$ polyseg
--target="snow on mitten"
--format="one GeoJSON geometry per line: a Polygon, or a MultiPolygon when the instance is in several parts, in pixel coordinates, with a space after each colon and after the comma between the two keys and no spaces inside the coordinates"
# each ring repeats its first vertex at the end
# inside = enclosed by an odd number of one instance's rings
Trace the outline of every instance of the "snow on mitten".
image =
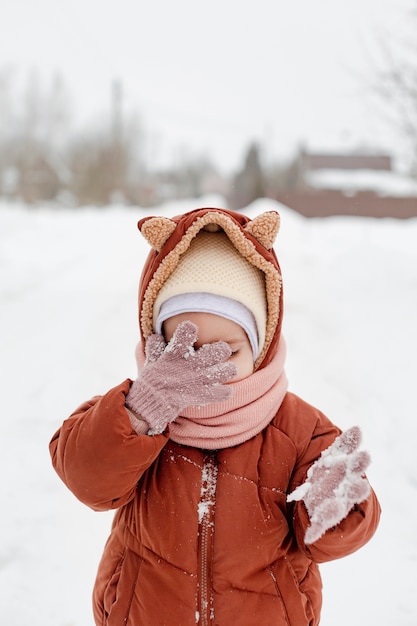
{"type": "Polygon", "coordinates": [[[340,435],[330,447],[326,449],[312,466],[308,469],[306,482],[294,490],[287,498],[287,502],[303,500],[310,518],[311,524],[305,534],[305,543],[310,544],[319,539],[328,529],[333,527],[345,518],[353,507],[367,499],[371,492],[370,484],[363,475],[370,462],[370,457],[367,452],[358,450],[361,440],[361,432],[358,426],[354,426],[340,435]]]}
{"type": "Polygon", "coordinates": [[[137,379],[133,383],[126,397],[126,404],[129,409],[146,421],[149,427],[148,434],[156,434],[164,431],[168,423],[173,422],[183,409],[192,406],[200,406],[227,400],[232,393],[232,389],[222,384],[236,376],[236,367],[232,362],[223,362],[231,356],[231,350],[227,343],[221,341],[204,345],[197,350],[192,347],[197,339],[197,326],[188,320],[179,324],[170,342],[166,344],[162,335],[151,335],[145,345],[146,361],[137,379]]]}

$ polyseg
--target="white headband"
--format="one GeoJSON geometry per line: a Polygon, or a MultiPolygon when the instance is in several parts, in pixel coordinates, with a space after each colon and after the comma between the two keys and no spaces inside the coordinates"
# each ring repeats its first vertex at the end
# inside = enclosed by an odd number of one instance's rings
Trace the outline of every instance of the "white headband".
{"type": "Polygon", "coordinates": [[[259,345],[257,328],[254,316],[248,308],[236,300],[223,296],[211,293],[201,292],[187,293],[176,295],[164,301],[158,313],[155,325],[155,332],[162,335],[162,325],[164,321],[176,315],[184,313],[197,312],[209,313],[221,316],[238,324],[244,329],[249,339],[252,349],[254,360],[255,361],[259,353],[259,345]]]}

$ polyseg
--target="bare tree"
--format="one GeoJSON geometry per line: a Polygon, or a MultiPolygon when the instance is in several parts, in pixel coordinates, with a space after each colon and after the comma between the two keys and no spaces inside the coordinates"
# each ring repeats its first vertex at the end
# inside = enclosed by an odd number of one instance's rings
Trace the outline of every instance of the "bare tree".
{"type": "Polygon", "coordinates": [[[260,157],[260,150],[257,143],[253,142],[249,147],[246,153],[243,168],[235,175],[233,183],[233,188],[230,199],[231,204],[235,209],[240,209],[246,206],[255,200],[265,195],[265,180],[260,157]]]}
{"type": "MultiPolygon", "coordinates": [[[[50,201],[72,206],[88,204],[108,205],[115,202],[148,206],[173,197],[198,196],[208,192],[227,193],[228,185],[207,157],[184,149],[166,171],[153,170],[146,160],[146,137],[136,111],[125,112],[122,86],[119,81],[114,82],[110,91],[110,114],[99,116],[82,128],[73,129],[71,125],[72,102],[62,76],[57,74],[47,81],[34,71],[24,78],[24,89],[17,89],[15,68],[0,70],[0,196],[21,200],[28,204],[50,201]]],[[[247,203],[263,194],[263,180],[257,145],[249,147],[243,170],[237,180],[247,203]]]]}
{"type": "Polygon", "coordinates": [[[44,88],[38,74],[32,71],[28,76],[23,92],[17,90],[14,80],[15,72],[10,68],[0,72],[0,193],[6,196],[20,198],[30,204],[42,200],[54,199],[64,183],[68,181],[69,172],[65,165],[64,154],[64,141],[68,134],[68,118],[64,103],[64,88],[62,80],[55,76],[50,90],[44,88]]]}
{"type": "Polygon", "coordinates": [[[417,177],[417,39],[415,35],[417,28],[417,7],[410,12],[407,26],[410,30],[410,34],[403,33],[401,39],[392,37],[388,38],[381,38],[380,49],[381,62],[379,62],[373,87],[374,92],[383,108],[385,117],[400,136],[407,147],[412,173],[417,177]]]}

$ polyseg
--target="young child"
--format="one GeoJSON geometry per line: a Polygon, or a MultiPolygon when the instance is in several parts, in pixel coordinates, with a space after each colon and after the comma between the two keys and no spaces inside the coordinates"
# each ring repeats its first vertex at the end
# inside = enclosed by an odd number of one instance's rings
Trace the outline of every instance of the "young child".
{"type": "Polygon", "coordinates": [[[141,276],[139,295],[140,344],[137,349],[138,379],[126,381],[77,409],[55,434],[49,446],[56,471],[75,496],[95,510],[117,510],[96,578],[93,603],[96,626],[183,626],[202,625],[313,626],[319,624],[321,605],[321,580],[317,564],[348,555],[364,545],[376,531],[380,514],[379,504],[364,474],[369,462],[368,453],[359,450],[360,432],[356,426],[343,433],[322,413],[289,391],[284,369],[285,345],[281,332],[283,309],[281,270],[272,247],[279,228],[278,213],[264,213],[253,220],[228,210],[203,208],[175,218],[151,217],[140,220],[138,227],[152,247],[141,276]]]}

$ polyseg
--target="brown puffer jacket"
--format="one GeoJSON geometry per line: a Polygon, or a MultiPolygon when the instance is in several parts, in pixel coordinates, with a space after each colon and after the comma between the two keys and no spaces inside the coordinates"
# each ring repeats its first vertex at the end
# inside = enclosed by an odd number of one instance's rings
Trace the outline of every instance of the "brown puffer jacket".
{"type": "MultiPolygon", "coordinates": [[[[94,613],[97,626],[183,626],[208,625],[228,626],[233,623],[245,626],[312,626],[319,623],[321,604],[321,584],[318,563],[342,557],[355,551],[370,539],[378,525],[380,509],[374,493],[363,503],[352,510],[347,518],[312,545],[306,546],[302,540],[309,522],[303,502],[287,504],[285,496],[305,480],[307,469],[341,432],[322,413],[291,393],[287,393],[274,419],[263,431],[243,444],[218,451],[207,451],[179,445],[169,439],[169,433],[150,437],[132,432],[124,401],[132,381],[127,380],[107,393],[84,404],[68,419],[54,436],[50,445],[54,467],[64,482],[81,501],[96,510],[117,509],[112,530],[99,567],[94,593],[94,613]]],[[[140,308],[142,312],[146,287],[170,245],[174,247],[182,237],[175,228],[170,234],[162,255],[158,252],[151,253],[143,274],[144,286],[140,292],[140,308]]],[[[260,367],[269,361],[275,350],[282,317],[281,305],[276,332],[269,338],[260,367]]],[[[249,221],[241,215],[222,212],[242,227],[249,221]]],[[[188,224],[195,223],[193,217],[208,213],[205,209],[187,216],[188,224]]],[[[279,268],[274,255],[267,252],[268,262],[279,268]]],[[[142,314],[141,331],[146,338],[147,333],[142,314]]],[[[180,218],[181,229],[187,233],[187,226],[180,218]]]]}

